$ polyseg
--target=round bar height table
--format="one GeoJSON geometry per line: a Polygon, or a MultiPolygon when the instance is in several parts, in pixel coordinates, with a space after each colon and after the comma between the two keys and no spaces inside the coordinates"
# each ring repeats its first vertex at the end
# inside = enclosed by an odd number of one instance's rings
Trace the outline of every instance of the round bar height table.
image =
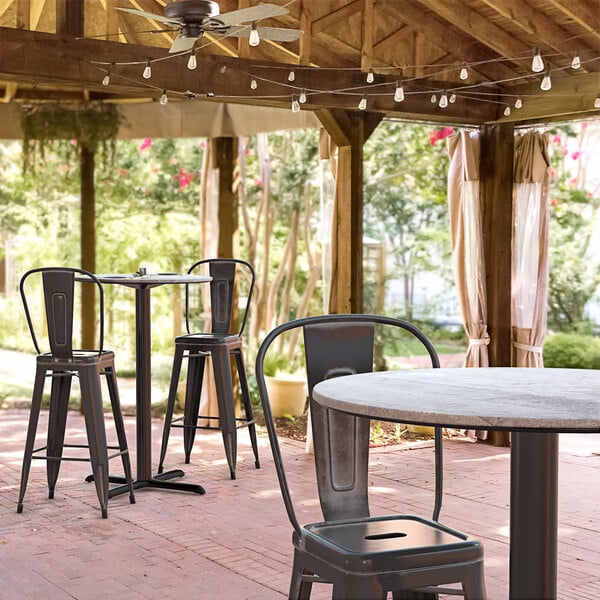
{"type": "Polygon", "coordinates": [[[330,379],[317,384],[313,391],[314,400],[327,408],[374,419],[451,428],[511,431],[510,569],[509,580],[509,596],[510,600],[557,599],[557,531],[558,433],[600,433],[600,370],[533,368],[498,368],[419,369],[359,374],[330,379]]]}
{"type": "MultiPolygon", "coordinates": [[[[187,284],[208,282],[212,280],[209,276],[169,274],[130,275],[114,274],[101,274],[95,276],[104,284],[116,284],[135,288],[136,361],[136,475],[133,484],[135,489],[150,487],[154,488],[193,492],[201,494],[205,492],[203,487],[196,484],[168,481],[173,478],[183,476],[184,472],[179,469],[166,472],[152,477],[151,426],[151,315],[150,304],[152,287],[169,284],[187,284]]],[[[110,495],[114,496],[124,492],[127,486],[120,486],[110,491],[110,495]]]]}

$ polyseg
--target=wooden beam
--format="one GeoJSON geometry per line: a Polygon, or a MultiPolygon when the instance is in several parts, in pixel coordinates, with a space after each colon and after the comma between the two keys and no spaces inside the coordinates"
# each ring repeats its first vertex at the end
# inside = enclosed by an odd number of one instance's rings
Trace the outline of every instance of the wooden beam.
{"type": "Polygon", "coordinates": [[[84,5],[78,0],[56,0],[56,31],[58,35],[70,36],[75,38],[84,36],[84,5]]]}
{"type": "Polygon", "coordinates": [[[312,29],[312,21],[311,0],[300,0],[300,8],[299,21],[300,29],[304,32],[299,41],[299,64],[303,65],[307,65],[311,64],[312,29]]]}
{"type": "Polygon", "coordinates": [[[366,71],[373,66],[373,54],[374,32],[375,23],[374,22],[374,0],[364,0],[364,4],[362,24],[362,39],[361,62],[361,68],[366,71]]]}
{"type": "Polygon", "coordinates": [[[353,0],[339,9],[335,10],[324,16],[312,22],[312,30],[313,36],[348,19],[354,15],[362,11],[363,7],[363,0],[353,0]]]}
{"type": "Polygon", "coordinates": [[[17,29],[31,29],[30,21],[31,9],[30,0],[17,0],[16,6],[17,16],[17,29]]]}
{"type": "Polygon", "coordinates": [[[218,209],[218,228],[217,257],[222,258],[229,258],[235,255],[234,243],[238,225],[237,196],[234,192],[234,173],[237,160],[238,138],[228,138],[219,137],[210,140],[212,147],[214,163],[219,172],[218,209]]]}
{"type": "Polygon", "coordinates": [[[596,0],[550,0],[548,1],[596,37],[600,40],[600,3],[596,0]]]}

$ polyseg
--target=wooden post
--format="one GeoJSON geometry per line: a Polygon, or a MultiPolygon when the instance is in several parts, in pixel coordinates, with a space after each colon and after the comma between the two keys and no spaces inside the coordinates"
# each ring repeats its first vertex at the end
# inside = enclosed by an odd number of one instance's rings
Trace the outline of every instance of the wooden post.
{"type": "Polygon", "coordinates": [[[238,138],[225,137],[211,139],[212,147],[213,166],[218,169],[219,185],[218,196],[219,200],[218,215],[218,231],[217,256],[223,258],[235,257],[235,242],[238,229],[238,215],[237,196],[234,192],[234,174],[237,158],[238,138]]]}
{"type": "MultiPolygon", "coordinates": [[[[512,124],[483,126],[481,141],[481,193],[483,208],[482,213],[488,313],[488,331],[490,336],[489,355],[489,367],[504,367],[511,366],[511,293],[513,210],[512,193],[513,186],[514,128],[512,124]]],[[[490,432],[489,441],[496,445],[508,445],[509,437],[506,432],[490,432]]]]}
{"type": "MultiPolygon", "coordinates": [[[[95,191],[94,187],[95,153],[82,145],[80,152],[80,180],[81,202],[81,235],[80,250],[81,268],[94,273],[96,269],[95,209],[95,191]]],[[[82,289],[82,309],[81,338],[82,348],[91,349],[95,347],[96,315],[95,308],[95,286],[85,284],[82,289]]]]}
{"type": "Polygon", "coordinates": [[[338,159],[334,216],[332,224],[332,290],[330,294],[329,313],[359,313],[363,311],[363,249],[362,245],[363,231],[363,145],[382,119],[383,115],[376,113],[368,113],[361,111],[318,111],[316,114],[338,148],[338,159]]]}

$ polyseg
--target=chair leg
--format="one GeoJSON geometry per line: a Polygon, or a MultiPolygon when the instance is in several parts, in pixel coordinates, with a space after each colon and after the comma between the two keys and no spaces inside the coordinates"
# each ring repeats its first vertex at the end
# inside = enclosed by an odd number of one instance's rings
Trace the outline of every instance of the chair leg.
{"type": "Polygon", "coordinates": [[[39,367],[36,370],[33,392],[32,395],[32,401],[23,460],[20,486],[20,490],[17,507],[17,512],[22,514],[23,508],[23,500],[25,495],[29,474],[37,429],[41,407],[45,380],[45,370],[39,367]]]}
{"type": "Polygon", "coordinates": [[[109,394],[114,422],[120,451],[125,479],[129,489],[129,497],[131,505],[135,503],[135,497],[133,487],[132,475],[130,459],[123,418],[121,410],[120,400],[114,367],[105,367],[105,373],[109,394]]]}
{"type": "Polygon", "coordinates": [[[387,592],[376,578],[360,577],[354,577],[346,575],[334,583],[332,595],[332,600],[384,600],[387,596],[387,592]]]}
{"type": "Polygon", "coordinates": [[[164,464],[170,433],[177,393],[184,351],[182,346],[176,344],[172,371],[170,385],[164,422],[162,439],[158,469],[159,474],[163,472],[164,464]]]}
{"type": "Polygon", "coordinates": [[[482,564],[470,568],[466,577],[463,578],[462,584],[465,600],[486,600],[487,596],[486,591],[482,564]]]}
{"type": "Polygon", "coordinates": [[[51,396],[49,410],[49,418],[47,436],[47,450],[46,454],[48,458],[46,466],[48,487],[48,495],[49,499],[54,498],[55,487],[61,464],[65,432],[72,378],[72,374],[60,372],[54,372],[51,381],[51,396]]]}
{"type": "Polygon", "coordinates": [[[288,596],[288,600],[309,600],[311,595],[312,587],[312,582],[303,580],[303,575],[307,572],[302,565],[301,557],[297,549],[294,552],[294,560],[292,569],[292,573],[289,592],[288,596]]]}
{"type": "Polygon", "coordinates": [[[245,417],[248,424],[248,429],[255,459],[255,467],[260,469],[256,431],[250,397],[249,389],[244,362],[241,349],[234,352],[237,367],[239,380],[240,384],[242,401],[244,406],[245,417]]]}
{"type": "Polygon", "coordinates": [[[235,475],[237,454],[237,431],[236,426],[232,376],[229,349],[224,345],[220,345],[215,347],[211,350],[211,354],[219,412],[220,424],[227,461],[229,466],[231,480],[235,479],[235,475]]]}
{"type": "Polygon", "coordinates": [[[99,375],[97,367],[87,367],[80,370],[80,380],[82,403],[86,427],[92,471],[103,518],[107,518],[108,493],[109,489],[108,474],[108,457],[99,375]]]}
{"type": "Polygon", "coordinates": [[[194,443],[198,421],[201,394],[206,358],[204,353],[192,354],[191,350],[188,360],[188,368],[185,399],[184,414],[184,428],[183,432],[184,444],[185,464],[189,464],[191,453],[194,443]]]}

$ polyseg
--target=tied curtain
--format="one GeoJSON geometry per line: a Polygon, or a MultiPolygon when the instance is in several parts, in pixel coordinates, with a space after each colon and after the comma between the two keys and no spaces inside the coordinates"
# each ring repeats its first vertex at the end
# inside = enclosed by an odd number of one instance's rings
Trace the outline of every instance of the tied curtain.
{"type": "Polygon", "coordinates": [[[487,301],[486,296],[482,228],[479,193],[480,140],[478,131],[462,131],[448,138],[448,151],[450,158],[448,177],[448,202],[450,218],[453,265],[462,319],[469,343],[465,361],[465,367],[489,367],[488,351],[489,339],[487,328],[487,301]]]}
{"type": "Polygon", "coordinates": [[[513,200],[514,223],[513,242],[512,290],[512,365],[519,367],[543,367],[542,347],[546,329],[546,310],[548,286],[548,196],[549,173],[548,134],[532,131],[515,137],[513,200]]]}

